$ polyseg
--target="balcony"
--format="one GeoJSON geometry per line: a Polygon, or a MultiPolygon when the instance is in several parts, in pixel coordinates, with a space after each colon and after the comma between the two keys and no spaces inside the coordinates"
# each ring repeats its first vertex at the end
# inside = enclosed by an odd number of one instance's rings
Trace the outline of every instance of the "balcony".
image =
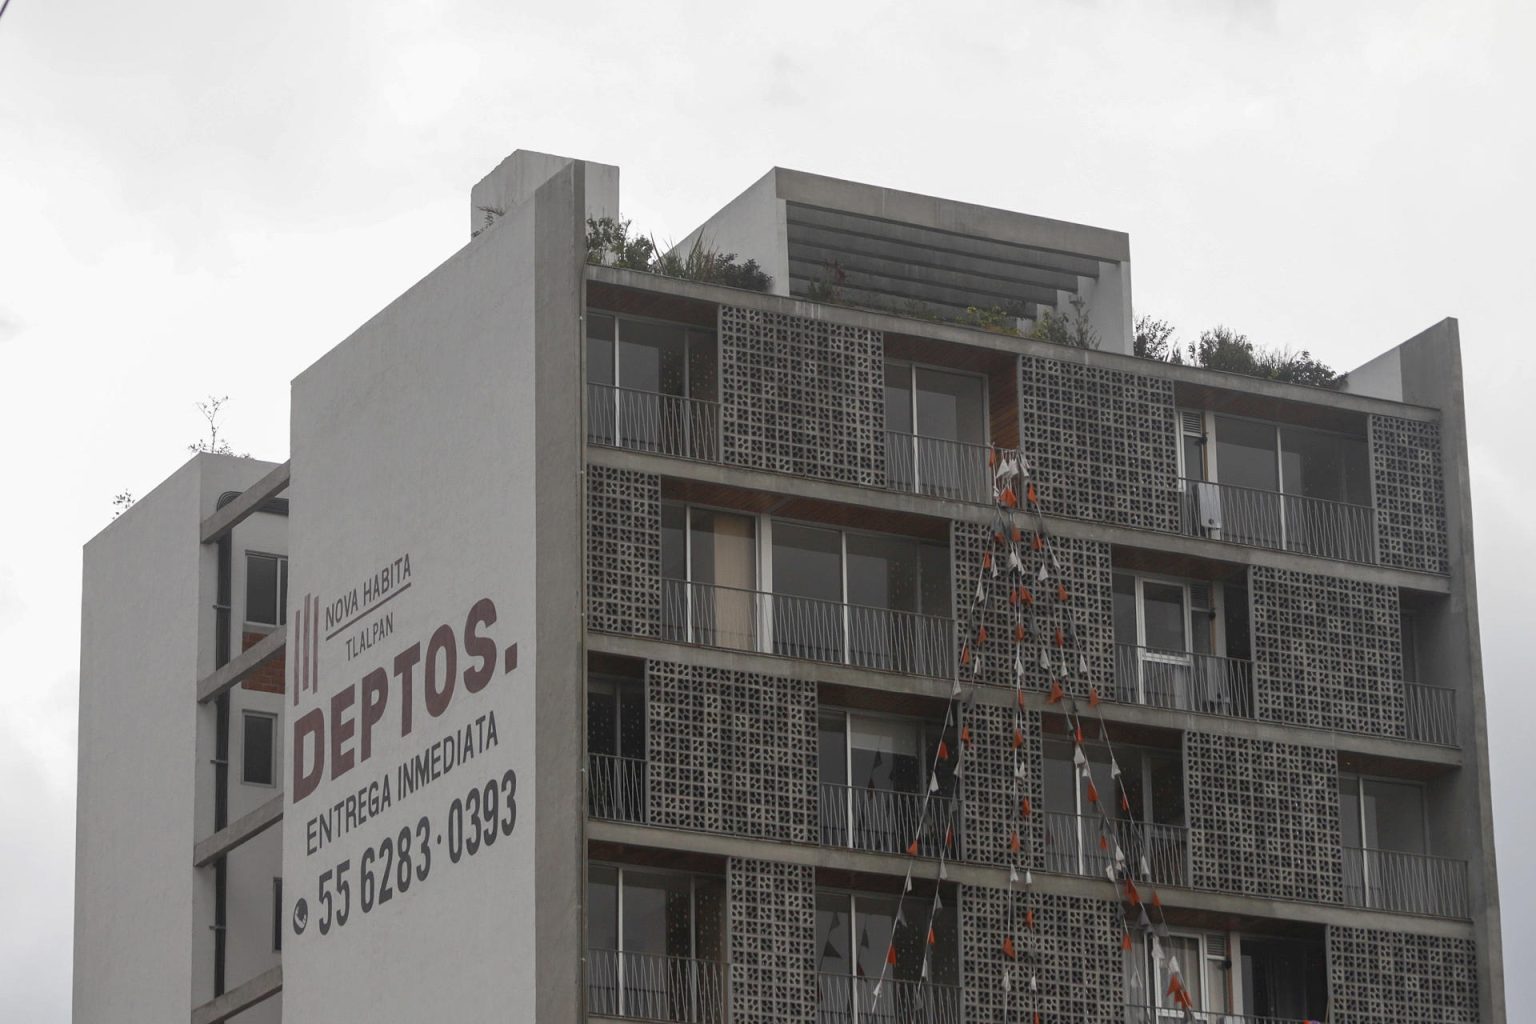
{"type": "Polygon", "coordinates": [[[588,953],[588,1013],[596,1015],[688,1024],[720,1024],[726,1019],[722,965],[718,961],[627,952],[605,949],[590,949],[588,953]]]}
{"type": "Polygon", "coordinates": [[[1456,734],[1456,708],[1455,691],[1449,688],[1409,682],[1405,686],[1405,692],[1408,738],[1420,742],[1453,747],[1458,745],[1456,734]]]}
{"type": "Polygon", "coordinates": [[[1315,1022],[1294,1018],[1248,1015],[1216,1011],[1192,1010],[1187,1013],[1181,1008],[1128,1005],[1126,1009],[1125,1024],[1185,1024],[1189,1022],[1196,1024],[1315,1024],[1315,1022]]]}
{"type": "Polygon", "coordinates": [[[948,678],[953,672],[953,623],[949,618],[669,579],[662,579],[662,635],[666,640],[851,665],[860,668],[948,678]]]}
{"type": "Polygon", "coordinates": [[[1469,919],[1471,905],[1466,861],[1410,853],[1345,847],[1343,861],[1345,902],[1351,906],[1439,917],[1469,919]]]}
{"type": "Polygon", "coordinates": [[[817,976],[818,1005],[817,1024],[962,1024],[960,989],[956,986],[925,982],[903,981],[888,977],[884,980],[878,1001],[873,992],[878,979],[820,972],[817,976]]]}
{"type": "MultiPolygon", "coordinates": [[[[1113,849],[1105,850],[1100,845],[1102,822],[1100,818],[1060,812],[1045,812],[1042,816],[1044,828],[1045,869],[1059,873],[1102,877],[1114,862],[1113,849]]],[[[1151,872],[1150,882],[1161,885],[1190,886],[1188,827],[1115,819],[1111,823],[1117,843],[1131,863],[1138,866],[1144,857],[1151,872]]]]}
{"type": "Polygon", "coordinates": [[[1179,496],[1181,532],[1186,535],[1360,563],[1375,563],[1375,511],[1372,507],[1198,480],[1180,480],[1179,496]]]}
{"type": "Polygon", "coordinates": [[[588,813],[592,818],[644,824],[647,819],[646,763],[643,759],[593,753],[588,755],[588,813]]]}
{"type": "Polygon", "coordinates": [[[887,430],[885,440],[887,488],[894,491],[912,493],[980,504],[991,504],[993,500],[993,473],[989,464],[992,449],[986,446],[887,430]]]}
{"type": "Polygon", "coordinates": [[[1162,708],[1246,718],[1253,718],[1252,664],[1248,661],[1187,652],[1176,652],[1116,643],[1115,648],[1115,701],[1162,708]]]}
{"type": "Polygon", "coordinates": [[[588,422],[587,435],[589,443],[708,462],[720,462],[721,412],[719,403],[679,396],[587,383],[588,422]]]}
{"type": "MultiPolygon", "coordinates": [[[[853,787],[825,782],[820,784],[820,841],[822,845],[893,854],[905,854],[914,836],[918,838],[920,856],[939,857],[948,827],[953,822],[958,833],[957,801],[954,797],[930,796],[925,816],[923,794],[853,787]]],[[[955,848],[948,853],[951,858],[958,857],[958,834],[955,848]]]]}

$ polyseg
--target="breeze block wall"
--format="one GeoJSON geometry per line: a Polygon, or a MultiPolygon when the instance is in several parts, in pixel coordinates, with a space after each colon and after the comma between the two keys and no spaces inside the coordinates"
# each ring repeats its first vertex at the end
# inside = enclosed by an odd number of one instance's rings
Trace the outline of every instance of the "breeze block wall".
{"type": "Polygon", "coordinates": [[[1184,744],[1187,803],[1194,887],[1256,896],[1338,903],[1342,901],[1342,863],[1336,754],[1329,750],[1302,745],[1188,731],[1184,744]]]}
{"type": "Polygon", "coordinates": [[[881,332],[796,316],[721,306],[719,321],[723,462],[745,467],[876,487],[885,485],[884,346],[881,332]]]}
{"type": "Polygon", "coordinates": [[[1370,929],[1329,926],[1327,934],[1328,985],[1334,1022],[1338,1024],[1477,1024],[1480,1020],[1476,949],[1469,940],[1370,929]]]}
{"type": "Polygon", "coordinates": [[[648,660],[646,667],[647,770],[650,822],[662,826],[709,831],[744,837],[815,843],[818,837],[817,691],[814,683],[693,665],[648,660]]]}
{"type": "Polygon", "coordinates": [[[1021,359],[1020,403],[1023,451],[1035,468],[1035,481],[1043,509],[1046,513],[1176,533],[1180,529],[1177,495],[1177,438],[1173,384],[1169,380],[1027,355],[1021,359]]]}
{"type": "Polygon", "coordinates": [[[643,636],[657,636],[661,619],[661,558],[660,479],[657,475],[591,465],[587,466],[587,608],[589,629],[643,636]]]}
{"type": "Polygon", "coordinates": [[[815,868],[731,857],[726,870],[729,908],[730,1020],[733,1024],[778,1024],[783,1021],[810,1024],[817,1019],[815,924],[815,868]]]}
{"type": "Polygon", "coordinates": [[[999,546],[992,554],[999,576],[981,570],[984,554],[996,544],[991,526],[956,521],[951,526],[953,569],[952,590],[956,607],[957,653],[967,642],[973,642],[973,655],[980,657],[980,666],[963,668],[979,682],[1012,687],[1014,683],[1014,627],[1021,607],[1028,632],[1020,654],[1025,667],[1024,687],[1048,691],[1052,678],[1061,678],[1064,688],[1086,698],[1090,683],[1106,698],[1113,692],[1112,574],[1109,545],[1098,541],[1053,537],[1051,542],[1060,563],[1043,585],[1033,577],[1043,553],[1025,551],[1026,583],[1034,603],[1010,604],[1009,593],[1020,575],[1007,572],[1005,549],[999,546]],[[976,614],[971,613],[979,580],[986,600],[976,614]],[[989,640],[978,648],[974,643],[980,624],[986,624],[989,640]],[[1079,672],[1079,652],[1088,659],[1089,674],[1085,680],[1079,672]],[[1038,664],[1043,647],[1053,665],[1049,673],[1038,664]],[[1057,596],[1057,582],[1065,584],[1069,599],[1064,605],[1057,596]],[[1067,645],[1055,647],[1055,632],[1060,627],[1067,645]],[[1063,658],[1072,676],[1061,677],[1063,658]]]}
{"type": "Polygon", "coordinates": [[[1030,1021],[1036,1012],[1041,1020],[1091,1024],[1121,1024],[1124,1020],[1124,975],[1121,942],[1123,916],[1119,904],[1110,900],[1043,894],[1020,888],[1012,890],[963,884],[960,888],[963,1021],[1030,1021]],[[1010,960],[1003,950],[1003,939],[1011,933],[1016,959],[1010,960]],[[1006,990],[1002,982],[1005,969],[1011,977],[1006,990]],[[1025,923],[1029,911],[1033,911],[1033,929],[1025,923]],[[1030,976],[1035,978],[1038,990],[1031,993],[1030,976]]]}
{"type": "Polygon", "coordinates": [[[1033,813],[1026,820],[1021,813],[1021,798],[1029,798],[1032,810],[1043,807],[1043,780],[1040,715],[1037,711],[1021,712],[1023,745],[1014,749],[1014,708],[978,705],[965,716],[973,737],[966,754],[962,814],[963,860],[1002,865],[1013,863],[1038,869],[1044,865],[1039,813],[1033,813]],[[1016,828],[1020,834],[1023,855],[1016,859],[1009,849],[1012,833],[1016,828]],[[1015,764],[1023,764],[1024,777],[1015,780],[1015,764]]]}
{"type": "Polygon", "coordinates": [[[1369,441],[1376,514],[1376,531],[1379,560],[1383,565],[1443,574],[1449,572],[1445,497],[1440,427],[1435,423],[1372,414],[1369,426],[1369,441]]]}
{"type": "Polygon", "coordinates": [[[1400,598],[1396,587],[1309,573],[1254,566],[1249,581],[1256,717],[1269,721],[1393,737],[1406,736],[1406,716],[1401,645],[1400,598]]]}

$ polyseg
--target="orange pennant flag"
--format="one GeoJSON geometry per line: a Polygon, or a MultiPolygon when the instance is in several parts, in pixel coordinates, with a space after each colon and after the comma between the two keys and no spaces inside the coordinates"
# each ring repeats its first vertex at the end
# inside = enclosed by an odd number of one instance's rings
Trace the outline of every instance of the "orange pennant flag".
{"type": "Polygon", "coordinates": [[[1020,812],[1022,816],[1027,818],[1031,815],[1032,809],[1031,801],[1027,796],[1021,800],[1020,812]]]}
{"type": "Polygon", "coordinates": [[[1130,809],[1128,797],[1125,793],[1122,793],[1120,802],[1122,811],[1128,813],[1130,809]]]}
{"type": "Polygon", "coordinates": [[[970,745],[972,741],[972,736],[971,731],[968,725],[964,725],[961,729],[960,738],[961,742],[966,745],[970,745]]]}
{"type": "Polygon", "coordinates": [[[950,754],[949,749],[946,742],[941,739],[938,744],[937,753],[938,759],[945,761],[949,760],[950,754]]]}
{"type": "Polygon", "coordinates": [[[1014,526],[1011,531],[1011,538],[1014,543],[1019,543],[1022,538],[1022,531],[1019,527],[1014,526]]]}
{"type": "Polygon", "coordinates": [[[897,957],[896,948],[893,943],[888,947],[887,960],[887,964],[894,966],[897,962],[897,957]]]}
{"type": "Polygon", "coordinates": [[[961,661],[962,666],[969,665],[971,660],[970,644],[966,644],[962,646],[961,661]]]}
{"type": "Polygon", "coordinates": [[[936,945],[936,933],[934,928],[930,927],[928,934],[928,945],[936,945]]]}
{"type": "Polygon", "coordinates": [[[1022,729],[1017,728],[1014,730],[1013,745],[1013,749],[1018,749],[1023,746],[1024,736],[1022,729]]]}
{"type": "Polygon", "coordinates": [[[1058,582],[1057,596],[1059,601],[1064,603],[1069,600],[1069,593],[1063,584],[1058,582]]]}
{"type": "Polygon", "coordinates": [[[985,624],[983,624],[978,628],[977,639],[977,645],[980,646],[986,643],[989,633],[985,624]]]}
{"type": "Polygon", "coordinates": [[[1099,838],[1099,845],[1101,850],[1107,851],[1109,848],[1109,843],[1106,835],[1101,834],[1099,838]]]}
{"type": "Polygon", "coordinates": [[[1061,701],[1065,695],[1059,681],[1052,680],[1052,682],[1048,698],[1048,702],[1053,704],[1061,701]]]}
{"type": "Polygon", "coordinates": [[[1153,890],[1151,898],[1152,905],[1156,908],[1161,909],[1161,904],[1159,895],[1157,891],[1153,890]]]}
{"type": "Polygon", "coordinates": [[[1018,831],[1014,830],[1011,834],[1009,844],[1010,852],[1017,853],[1021,851],[1021,839],[1018,831]]]}
{"type": "Polygon", "coordinates": [[[1141,902],[1141,897],[1133,881],[1128,878],[1125,883],[1125,893],[1127,901],[1134,906],[1139,906],[1141,902]]]}
{"type": "Polygon", "coordinates": [[[1074,726],[1074,736],[1075,740],[1078,744],[1082,744],[1084,741],[1084,736],[1080,722],[1074,726]]]}
{"type": "Polygon", "coordinates": [[[1132,938],[1130,932],[1124,932],[1122,938],[1122,949],[1128,951],[1132,949],[1132,938]]]}
{"type": "Polygon", "coordinates": [[[1005,956],[1011,960],[1016,959],[1016,955],[1013,941],[1011,936],[1005,936],[1002,945],[1002,951],[1005,956]]]}
{"type": "Polygon", "coordinates": [[[1095,686],[1090,686],[1089,690],[1088,699],[1090,707],[1097,707],[1101,701],[1097,690],[1095,686]]]}
{"type": "Polygon", "coordinates": [[[1043,534],[1039,533],[1036,533],[1033,538],[1032,545],[1033,549],[1037,552],[1043,550],[1044,545],[1043,534]]]}
{"type": "Polygon", "coordinates": [[[1032,604],[1034,600],[1032,592],[1030,591],[1028,587],[1021,586],[1019,589],[1021,598],[1026,604],[1032,604]]]}
{"type": "Polygon", "coordinates": [[[1033,482],[1030,482],[1027,487],[1027,500],[1032,505],[1037,504],[1037,493],[1033,482]]]}
{"type": "Polygon", "coordinates": [[[1017,588],[1015,588],[1010,590],[1009,595],[1009,601],[1011,605],[1017,605],[1019,601],[1019,593],[1017,588]]]}
{"type": "Polygon", "coordinates": [[[954,843],[954,838],[953,825],[946,827],[945,842],[946,847],[953,847],[954,843]]]}
{"type": "Polygon", "coordinates": [[[1018,501],[1016,496],[1011,486],[1005,486],[999,497],[999,503],[1006,507],[1012,508],[1017,507],[1018,501]]]}
{"type": "Polygon", "coordinates": [[[1026,629],[1022,622],[1016,624],[1014,633],[1016,642],[1022,642],[1026,637],[1026,629]]]}
{"type": "Polygon", "coordinates": [[[1090,804],[1097,805],[1099,802],[1099,795],[1094,783],[1090,780],[1087,784],[1087,796],[1090,804]]]}
{"type": "Polygon", "coordinates": [[[1026,927],[1030,929],[1034,929],[1034,913],[1032,909],[1026,911],[1026,927]]]}
{"type": "Polygon", "coordinates": [[[1055,632],[1055,644],[1059,647],[1063,647],[1065,643],[1065,638],[1063,630],[1058,626],[1055,632]]]}
{"type": "Polygon", "coordinates": [[[910,856],[914,857],[918,856],[919,850],[919,844],[917,839],[915,839],[907,846],[907,851],[910,856]]]}
{"type": "Polygon", "coordinates": [[[992,553],[988,551],[984,553],[982,564],[983,569],[991,569],[993,562],[992,553]]]}

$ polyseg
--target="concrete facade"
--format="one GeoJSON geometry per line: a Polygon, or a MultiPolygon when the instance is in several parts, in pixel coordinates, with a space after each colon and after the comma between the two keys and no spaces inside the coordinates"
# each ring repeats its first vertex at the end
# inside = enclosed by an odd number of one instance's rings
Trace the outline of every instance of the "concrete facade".
{"type": "Polygon", "coordinates": [[[618,168],[519,151],[472,189],[470,244],[295,380],[291,466],[200,455],[88,544],[85,557],[75,1009],[77,1021],[413,1021],[435,1016],[578,1022],[1146,1021],[1180,1018],[1166,994],[1170,969],[1190,988],[1197,1021],[1506,1020],[1456,322],[1447,320],[1323,391],[1131,357],[1129,238],[1119,233],[775,168],[687,239],[758,261],[774,280],[763,294],[583,263],[586,218],[619,215],[618,168]],[[1194,454],[1260,429],[1291,453],[1295,428],[1346,438],[1370,481],[1370,505],[1330,499],[1333,471],[1292,454],[1273,493],[1198,468],[1194,454]],[[1091,352],[963,324],[967,307],[1009,304],[1024,319],[1068,309],[1076,295],[1103,343],[1091,352]],[[439,779],[402,785],[415,754],[477,728],[479,708],[494,709],[500,736],[439,779]],[[246,608],[248,560],[293,554],[284,625],[246,608]],[[245,781],[245,715],[273,716],[273,785],[245,781]],[[350,607],[349,585],[410,552],[410,594],[368,590],[350,607]],[[346,810],[373,777],[401,786],[383,806],[346,810]],[[992,481],[1015,458],[1031,472],[1009,505],[992,481]],[[919,367],[930,390],[904,399],[890,366],[919,367]],[[948,430],[934,436],[900,420],[906,400],[948,430]],[[357,817],[316,840],[323,806],[357,817]],[[475,596],[494,597],[496,621],[465,621],[475,596]],[[836,264],[847,276],[836,293],[817,274],[836,264]],[[331,767],[309,778],[322,744],[331,767]]]}

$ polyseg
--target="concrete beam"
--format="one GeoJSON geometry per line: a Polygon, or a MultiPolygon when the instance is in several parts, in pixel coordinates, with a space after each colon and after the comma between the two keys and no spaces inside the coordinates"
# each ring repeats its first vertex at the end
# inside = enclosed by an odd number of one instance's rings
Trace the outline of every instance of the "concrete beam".
{"type": "MultiPolygon", "coordinates": [[[[1094,712],[1106,721],[1179,732],[1199,732],[1284,743],[1301,743],[1351,756],[1432,766],[1432,772],[1462,766],[1465,757],[1458,749],[1388,737],[1323,729],[1244,718],[1105,701],[1094,712]]],[[[654,659],[868,690],[880,693],[948,700],[952,689],[951,680],[851,667],[783,656],[671,643],[661,640],[590,632],[586,645],[590,651],[640,659],[654,659]]],[[[976,686],[977,703],[1008,708],[1015,701],[1012,688],[982,684],[976,686]]],[[[1033,691],[1025,695],[1031,706],[1049,715],[1061,710],[1044,704],[1045,694],[1033,691]]]]}
{"type": "Polygon", "coordinates": [[[819,319],[836,324],[926,338],[974,347],[1055,359],[1302,404],[1437,423],[1441,417],[1437,409],[1345,392],[1274,381],[1197,367],[1166,364],[1116,352],[1083,350],[952,324],[940,324],[925,320],[716,285],[710,285],[615,267],[587,265],[587,280],[655,293],[764,311],[819,319]]]}
{"type": "Polygon", "coordinates": [[[283,973],[281,963],[218,997],[191,1010],[191,1024],[222,1024],[240,1013],[280,992],[283,986],[283,973]]]}
{"type": "Polygon", "coordinates": [[[215,699],[271,660],[284,652],[286,644],[287,625],[283,625],[270,632],[254,645],[248,648],[211,674],[197,682],[197,703],[206,703],[215,699]]]}
{"type": "MultiPolygon", "coordinates": [[[[592,819],[587,826],[589,840],[664,851],[701,853],[714,856],[772,861],[844,872],[904,877],[912,861],[904,855],[876,853],[845,848],[759,839],[592,819]]],[[[1367,927],[1470,939],[1474,930],[1469,922],[1337,905],[1268,898],[1168,886],[1156,886],[1163,905],[1229,916],[1276,919],[1348,927],[1367,927]]],[[[1034,869],[1034,891],[1093,899],[1118,899],[1118,895],[1104,878],[1056,874],[1034,869]]],[[[1008,868],[956,862],[945,864],[950,882],[1003,889],[1009,887],[1008,868]]],[[[937,861],[920,860],[920,877],[936,873],[937,861]]]]}
{"type": "MultiPolygon", "coordinates": [[[[591,464],[771,493],[792,493],[800,497],[860,507],[983,524],[993,523],[992,506],[928,496],[812,479],[715,463],[707,463],[589,444],[586,457],[591,464]]],[[[1383,566],[1347,563],[1318,556],[1252,547],[1235,543],[1046,515],[1045,519],[1053,535],[1104,542],[1112,545],[1167,553],[1234,565],[1253,566],[1337,576],[1427,593],[1449,594],[1452,586],[1449,577],[1383,566]]]]}
{"type": "Polygon", "coordinates": [[[202,521],[200,541],[205,544],[219,540],[243,520],[258,510],[261,505],[288,487],[290,480],[290,461],[285,461],[242,493],[239,497],[202,521]]]}
{"type": "Polygon", "coordinates": [[[280,822],[283,816],[284,795],[280,792],[254,810],[195,845],[193,853],[195,868],[201,868],[208,866],[248,841],[280,822]]]}

